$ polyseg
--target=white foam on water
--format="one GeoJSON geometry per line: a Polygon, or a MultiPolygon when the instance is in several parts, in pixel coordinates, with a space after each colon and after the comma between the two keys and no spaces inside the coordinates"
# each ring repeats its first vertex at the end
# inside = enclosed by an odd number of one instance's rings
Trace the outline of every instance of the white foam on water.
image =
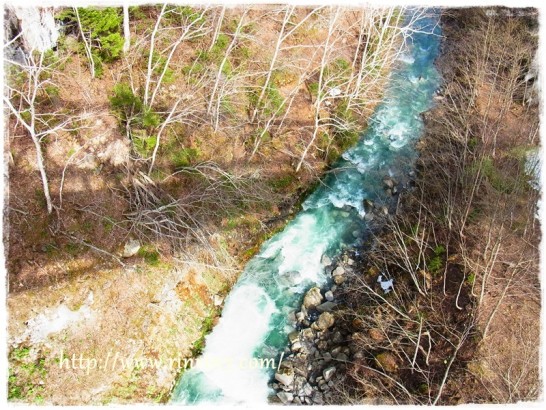
{"type": "MultiPolygon", "coordinates": [[[[206,339],[206,346],[202,356],[197,359],[191,372],[202,372],[205,390],[222,390],[222,404],[266,404],[269,391],[268,385],[269,376],[266,370],[254,365],[253,354],[257,346],[262,344],[269,330],[271,316],[278,311],[270,297],[258,285],[246,283],[235,287],[226,301],[222,317],[212,333],[206,339]]],[[[207,404],[200,400],[200,404],[207,404]]],[[[210,401],[215,402],[213,397],[210,401]]]]}
{"type": "Polygon", "coordinates": [[[282,260],[279,267],[279,274],[296,271],[299,272],[299,277],[295,278],[294,284],[297,285],[310,281],[321,283],[325,280],[322,274],[322,266],[320,260],[330,243],[334,228],[328,226],[324,227],[320,225],[319,218],[322,212],[318,211],[313,214],[302,214],[296,218],[293,222],[285,231],[278,235],[275,241],[269,243],[265,250],[257,256],[267,258],[272,258],[280,253],[282,260]]]}
{"type": "Polygon", "coordinates": [[[415,60],[412,56],[405,54],[401,54],[398,60],[403,62],[407,64],[413,64],[415,60]]]}

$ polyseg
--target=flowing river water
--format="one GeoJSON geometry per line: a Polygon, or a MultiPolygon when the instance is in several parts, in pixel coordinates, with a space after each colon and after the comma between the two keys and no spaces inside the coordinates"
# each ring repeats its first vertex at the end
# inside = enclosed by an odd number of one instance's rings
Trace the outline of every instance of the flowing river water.
{"type": "Polygon", "coordinates": [[[422,113],[431,107],[434,94],[441,81],[434,64],[439,48],[439,35],[438,16],[430,16],[413,23],[414,32],[407,42],[407,47],[392,72],[383,102],[377,108],[370,121],[368,128],[355,146],[346,152],[316,190],[303,202],[303,210],[279,233],[263,244],[259,253],[249,262],[227,298],[219,323],[207,337],[205,350],[192,367],[184,372],[173,392],[171,402],[175,404],[266,404],[271,393],[268,383],[276,371],[264,361],[273,358],[276,366],[280,354],[287,345],[287,335],[294,330],[294,325],[289,319],[290,313],[299,308],[304,292],[313,286],[324,286],[330,278],[321,262],[322,256],[336,257],[344,248],[362,243],[366,225],[364,200],[369,199],[378,204],[389,205],[392,201],[383,188],[383,177],[389,176],[402,184],[408,183],[408,174],[413,168],[416,157],[415,145],[423,130],[422,113]]]}

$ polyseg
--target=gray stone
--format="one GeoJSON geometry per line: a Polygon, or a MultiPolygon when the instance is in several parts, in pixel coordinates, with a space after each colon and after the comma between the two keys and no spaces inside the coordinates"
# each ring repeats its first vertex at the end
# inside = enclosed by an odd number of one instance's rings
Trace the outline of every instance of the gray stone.
{"type": "Polygon", "coordinates": [[[373,221],[374,217],[374,214],[370,212],[371,213],[366,213],[364,217],[364,220],[368,222],[369,222],[373,221]]]}
{"type": "Polygon", "coordinates": [[[332,291],[330,290],[325,293],[325,297],[327,301],[332,301],[334,300],[334,296],[332,291]]]}
{"type": "Polygon", "coordinates": [[[224,297],[223,297],[219,295],[214,295],[214,306],[218,307],[222,305],[224,301],[224,297]]]}
{"type": "Polygon", "coordinates": [[[360,351],[359,351],[355,353],[354,352],[353,358],[356,359],[363,359],[364,357],[364,353],[360,351]]]}
{"type": "Polygon", "coordinates": [[[294,380],[294,372],[292,368],[287,368],[285,367],[281,369],[281,371],[276,373],[275,375],[275,379],[286,386],[291,386],[294,380]]]}
{"type": "Polygon", "coordinates": [[[330,352],[326,352],[323,354],[323,358],[325,362],[328,362],[332,360],[332,354],[331,356],[330,352]]]}
{"type": "Polygon", "coordinates": [[[313,393],[313,389],[309,383],[305,383],[302,388],[301,390],[301,394],[302,394],[305,396],[311,396],[313,393]]]}
{"type": "Polygon", "coordinates": [[[336,360],[341,361],[348,361],[348,358],[346,354],[345,353],[341,353],[336,356],[336,360]]]}
{"type": "Polygon", "coordinates": [[[343,340],[343,338],[340,332],[338,331],[337,331],[333,334],[332,339],[333,343],[338,344],[342,342],[343,340]]]}
{"type": "Polygon", "coordinates": [[[301,405],[302,403],[299,397],[296,397],[293,399],[293,403],[297,405],[301,405]]]}
{"type": "Polygon", "coordinates": [[[288,315],[288,319],[290,323],[295,323],[297,322],[296,317],[296,313],[293,311],[291,311],[288,315]]]}
{"type": "Polygon", "coordinates": [[[137,254],[141,246],[140,242],[137,240],[131,239],[125,244],[123,252],[122,257],[126,258],[131,257],[137,254]]]}
{"type": "Polygon", "coordinates": [[[319,405],[323,405],[324,403],[324,401],[322,393],[315,391],[312,396],[312,400],[314,404],[319,405]]]}
{"type": "Polygon", "coordinates": [[[329,312],[323,312],[319,317],[316,322],[312,323],[312,328],[315,330],[325,330],[329,328],[334,325],[335,320],[333,315],[329,312]]]}
{"type": "Polygon", "coordinates": [[[315,308],[317,306],[322,302],[323,298],[319,288],[317,287],[313,287],[305,294],[303,302],[303,306],[307,309],[315,308]]]}
{"type": "Polygon", "coordinates": [[[345,280],[345,277],[341,275],[337,275],[333,277],[334,282],[338,285],[342,284],[345,280]]]}
{"type": "Polygon", "coordinates": [[[374,205],[373,201],[369,200],[370,199],[366,199],[363,201],[363,205],[365,213],[368,213],[372,211],[374,206],[374,205]]]}
{"type": "Polygon", "coordinates": [[[293,394],[289,392],[279,392],[278,394],[277,392],[277,397],[280,399],[283,404],[287,404],[293,402],[294,398],[293,394]]]}
{"type": "Polygon", "coordinates": [[[328,301],[317,306],[317,310],[320,312],[329,312],[338,305],[334,302],[328,301]]]}
{"type": "Polygon", "coordinates": [[[354,265],[355,261],[353,259],[349,258],[347,260],[347,264],[350,266],[354,265]]]}
{"type": "Polygon", "coordinates": [[[313,340],[315,336],[315,332],[310,328],[306,328],[301,331],[301,336],[305,339],[309,340],[313,340]]]}
{"type": "Polygon", "coordinates": [[[295,340],[292,344],[291,346],[291,350],[294,352],[298,352],[298,351],[302,350],[302,344],[299,340],[295,340]]]}
{"type": "Polygon", "coordinates": [[[395,185],[394,180],[389,177],[385,177],[384,179],[383,177],[383,184],[388,188],[392,189],[394,186],[395,185]]]}
{"type": "Polygon", "coordinates": [[[345,269],[343,267],[339,266],[337,267],[336,267],[332,273],[332,276],[339,276],[344,274],[345,273],[345,269]]]}
{"type": "Polygon", "coordinates": [[[321,264],[326,267],[326,266],[330,266],[332,263],[331,259],[326,255],[324,254],[321,259],[321,264]]]}
{"type": "Polygon", "coordinates": [[[297,340],[299,340],[299,332],[297,331],[292,331],[288,336],[289,342],[291,343],[293,343],[297,340]]]}
{"type": "Polygon", "coordinates": [[[297,322],[299,323],[304,321],[305,320],[305,316],[303,312],[297,312],[295,316],[297,322]]]}

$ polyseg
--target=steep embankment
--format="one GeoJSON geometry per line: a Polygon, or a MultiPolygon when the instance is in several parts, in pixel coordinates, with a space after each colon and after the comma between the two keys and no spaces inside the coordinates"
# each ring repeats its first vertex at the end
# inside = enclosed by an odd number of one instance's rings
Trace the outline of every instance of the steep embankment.
{"type": "Polygon", "coordinates": [[[538,147],[538,110],[531,65],[537,45],[537,11],[492,8],[446,10],[442,18],[444,41],[438,65],[444,77],[444,84],[436,99],[436,108],[425,114],[426,130],[419,147],[420,155],[414,189],[401,193],[398,209],[386,228],[364,249],[365,259],[353,254],[335,263],[346,278],[334,293],[333,299],[342,303],[334,312],[336,326],[331,329],[336,352],[322,351],[322,355],[344,372],[342,381],[328,384],[331,371],[323,375],[321,383],[330,394],[332,403],[388,403],[455,404],[467,402],[510,402],[536,399],[540,391],[539,376],[540,289],[538,272],[540,229],[536,214],[538,193],[528,170],[535,164],[531,160],[538,147]],[[387,293],[378,281],[393,280],[393,290],[387,293]],[[347,351],[352,353],[350,363],[344,363],[347,351]]]}
{"type": "MultiPolygon", "coordinates": [[[[169,361],[198,354],[242,265],[293,213],[301,194],[345,148],[353,143],[383,91],[385,77],[402,36],[402,30],[386,30],[402,18],[395,9],[302,8],[289,5],[231,8],[220,5],[199,7],[148,5],[128,8],[131,45],[123,52],[122,9],[114,8],[55,9],[64,29],[54,50],[42,54],[14,53],[24,64],[6,62],[8,97],[14,107],[6,121],[6,157],[9,161],[6,246],[9,322],[9,400],[26,403],[75,404],[164,401],[180,369],[169,361]],[[23,122],[33,125],[41,140],[35,144],[23,122]],[[37,162],[36,146],[43,157],[43,170],[37,162]]],[[[24,47],[14,20],[13,45],[24,47]]]]}

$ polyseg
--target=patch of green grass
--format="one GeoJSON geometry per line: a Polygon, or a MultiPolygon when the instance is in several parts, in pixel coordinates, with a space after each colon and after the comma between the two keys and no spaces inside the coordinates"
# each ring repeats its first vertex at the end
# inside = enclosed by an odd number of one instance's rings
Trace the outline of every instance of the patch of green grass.
{"type": "Polygon", "coordinates": [[[473,285],[475,282],[476,276],[474,272],[471,272],[467,277],[467,279],[466,280],[469,285],[473,285]]]}
{"type": "Polygon", "coordinates": [[[71,243],[67,243],[64,247],[65,251],[69,254],[73,256],[77,256],[81,249],[81,248],[79,244],[71,243]]]}
{"type": "Polygon", "coordinates": [[[483,176],[496,191],[506,194],[511,194],[519,189],[523,190],[527,189],[527,185],[525,178],[511,175],[518,172],[516,169],[506,171],[497,166],[491,157],[487,156],[480,160],[478,160],[471,165],[468,169],[471,175],[475,175],[478,171],[483,176]]]}
{"type": "Polygon", "coordinates": [[[443,258],[446,251],[445,247],[442,245],[438,245],[434,248],[433,253],[434,251],[434,256],[431,258],[427,264],[428,269],[433,273],[437,272],[442,268],[443,264],[443,258]]]}
{"type": "Polygon", "coordinates": [[[56,256],[57,255],[59,250],[54,244],[48,243],[42,246],[42,250],[45,252],[48,257],[48,258],[52,258],[56,256]]]}
{"type": "Polygon", "coordinates": [[[30,352],[30,348],[28,347],[18,347],[20,348],[16,348],[11,352],[11,356],[17,360],[22,360],[29,356],[30,352]]]}
{"type": "Polygon", "coordinates": [[[81,226],[81,231],[85,233],[91,233],[93,230],[93,222],[89,220],[85,220],[80,226],[81,226]]]}
{"type": "Polygon", "coordinates": [[[44,379],[47,374],[46,359],[39,355],[37,359],[30,359],[30,347],[19,347],[12,350],[9,354],[8,396],[8,400],[23,400],[29,403],[41,404],[44,400],[42,394],[44,389],[43,385],[44,379]]]}
{"type": "Polygon", "coordinates": [[[284,111],[285,105],[284,99],[278,88],[273,82],[269,82],[263,94],[262,99],[258,101],[262,92],[262,88],[252,90],[248,95],[249,104],[251,109],[257,108],[259,110],[269,117],[273,114],[280,114],[284,111]]]}
{"type": "Polygon", "coordinates": [[[157,142],[157,136],[153,135],[149,136],[144,132],[140,132],[138,133],[134,132],[132,138],[134,150],[142,157],[145,158],[149,157],[152,153],[154,149],[157,142]]]}
{"type": "Polygon", "coordinates": [[[109,99],[112,110],[120,116],[122,122],[126,123],[131,120],[135,116],[141,112],[143,108],[143,104],[140,98],[133,91],[130,85],[122,82],[115,85],[113,89],[113,94],[109,99]]]}
{"type": "Polygon", "coordinates": [[[288,174],[272,179],[269,180],[268,183],[273,189],[278,191],[282,191],[289,187],[295,180],[295,176],[291,174],[288,174]]]}
{"type": "Polygon", "coordinates": [[[307,88],[310,94],[313,98],[316,98],[318,95],[318,89],[319,85],[318,82],[311,82],[313,83],[309,83],[307,88]]]}
{"type": "Polygon", "coordinates": [[[215,308],[210,311],[209,315],[205,318],[201,324],[200,331],[200,337],[196,340],[192,346],[191,351],[193,358],[201,354],[205,346],[205,338],[212,330],[214,325],[214,321],[219,312],[215,308]]]}
{"type": "Polygon", "coordinates": [[[477,147],[478,143],[478,139],[475,137],[470,137],[467,143],[468,148],[472,151],[477,147]]]}
{"type": "MultiPolygon", "coordinates": [[[[82,31],[88,34],[88,40],[91,46],[91,52],[92,58],[95,64],[95,73],[99,78],[103,72],[103,63],[113,62],[121,57],[124,40],[121,34],[121,28],[122,20],[120,8],[110,7],[93,7],[81,8],[77,9],[80,22],[73,8],[65,8],[56,18],[63,22],[66,30],[80,34],[79,26],[81,23],[82,31]]],[[[85,54],[85,47],[82,41],[80,48],[80,54],[85,54]]]]}
{"type": "Polygon", "coordinates": [[[112,219],[108,218],[104,218],[102,221],[102,225],[104,229],[107,233],[110,233],[113,229],[115,225],[114,221],[112,219]]]}
{"type": "Polygon", "coordinates": [[[173,166],[178,168],[181,167],[186,167],[191,165],[197,161],[201,155],[201,153],[199,149],[187,147],[188,148],[183,148],[173,151],[171,151],[170,155],[170,159],[173,166]]]}
{"type": "Polygon", "coordinates": [[[149,246],[144,245],[140,248],[137,254],[138,256],[142,257],[147,264],[153,266],[158,266],[160,262],[160,255],[158,251],[149,246]]]}

